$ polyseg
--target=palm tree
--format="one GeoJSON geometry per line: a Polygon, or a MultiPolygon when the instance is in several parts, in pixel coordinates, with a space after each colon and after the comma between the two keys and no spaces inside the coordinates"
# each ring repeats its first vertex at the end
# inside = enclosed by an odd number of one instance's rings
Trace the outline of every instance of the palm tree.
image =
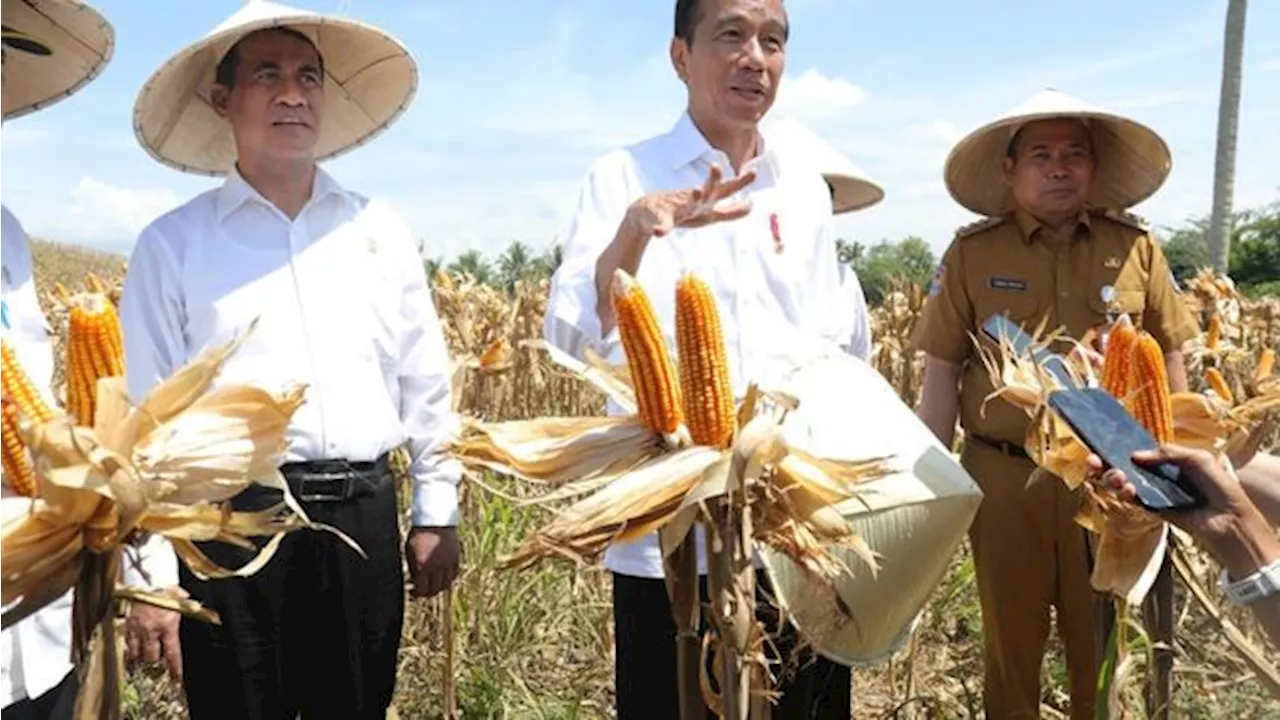
{"type": "Polygon", "coordinates": [[[1224,42],[1212,208],[1209,237],[1210,257],[1216,272],[1226,273],[1229,265],[1236,148],[1242,78],[1242,60],[1246,21],[1247,0],[1228,0],[1224,42]]]}
{"type": "Polygon", "coordinates": [[[499,279],[504,289],[509,293],[514,292],[515,284],[529,274],[533,268],[529,247],[519,241],[513,241],[506,251],[498,259],[498,271],[499,279]]]}
{"type": "Polygon", "coordinates": [[[489,284],[493,279],[493,268],[480,252],[474,249],[466,252],[459,256],[449,267],[450,272],[469,275],[478,283],[489,284]]]}

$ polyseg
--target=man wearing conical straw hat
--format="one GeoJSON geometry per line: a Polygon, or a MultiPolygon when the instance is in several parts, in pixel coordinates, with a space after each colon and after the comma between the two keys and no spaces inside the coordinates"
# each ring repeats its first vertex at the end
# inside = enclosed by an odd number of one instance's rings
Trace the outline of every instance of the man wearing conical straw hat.
{"type": "MultiPolygon", "coordinates": [[[[812,164],[826,182],[832,205],[832,212],[836,216],[870,208],[882,201],[885,195],[883,188],[847,157],[807,127],[793,118],[785,117],[772,120],[762,131],[768,141],[774,144],[782,155],[799,157],[812,164]]],[[[869,362],[873,344],[865,295],[856,273],[849,263],[840,263],[841,285],[848,302],[840,307],[842,311],[851,313],[852,333],[842,347],[851,354],[869,362]]]]}
{"type": "MultiPolygon", "coordinates": [[[[221,372],[220,382],[305,383],[308,392],[288,431],[290,446],[281,468],[293,496],[313,520],[335,526],[360,544],[364,557],[329,533],[296,533],[286,538],[271,562],[251,577],[202,582],[183,565],[180,586],[222,617],[219,625],[181,620],[182,679],[192,718],[383,717],[393,697],[404,604],[396,490],[388,454],[407,441],[413,482],[412,529],[404,548],[413,595],[429,597],[449,587],[458,573],[457,492],[461,469],[437,450],[452,422],[449,356],[413,237],[404,221],[388,206],[346,189],[316,164],[367,142],[400,116],[416,90],[417,65],[401,43],[383,31],[357,21],[255,0],[247,3],[209,34],[175,54],[146,83],[135,102],[135,132],[143,147],[161,163],[192,173],[225,176],[224,182],[154,221],[141,234],[129,264],[121,304],[129,392],[138,398],[200,351],[257,326],[221,372]]],[[[139,606],[127,626],[127,643],[149,660],[178,644],[177,617],[139,606]]],[[[252,552],[224,544],[201,548],[224,567],[242,567],[252,552]]],[[[259,509],[280,499],[250,490],[232,501],[238,508],[259,509]]]]}
{"type": "Polygon", "coordinates": [[[1100,606],[1090,587],[1090,552],[1085,533],[1073,520],[1082,498],[1060,482],[1026,483],[1035,467],[1022,448],[1029,422],[1022,411],[1001,402],[983,403],[993,388],[970,340],[989,316],[1004,313],[1030,331],[1044,319],[1076,339],[1122,312],[1153,335],[1162,347],[1172,388],[1186,388],[1185,366],[1179,348],[1197,333],[1196,323],[1183,304],[1161,247],[1143,223],[1125,210],[1152,195],[1164,181],[1172,163],[1167,145],[1154,131],[1137,122],[1053,90],[1046,90],[960,140],[946,161],[945,181],[956,202],[987,218],[959,230],[942,261],[913,340],[927,355],[920,415],[945,445],[951,446],[957,416],[966,433],[961,461],[985,494],[970,532],[984,623],[985,701],[988,718],[1039,717],[1041,665],[1053,606],[1065,648],[1073,718],[1092,718],[1100,658],[1095,639],[1095,610],[1100,606]]]}
{"type": "MultiPolygon", "coordinates": [[[[70,96],[97,76],[111,59],[114,46],[114,29],[96,9],[74,0],[31,2],[20,0],[3,0],[3,63],[2,98],[4,122],[43,109],[70,96]]],[[[73,591],[69,591],[34,614],[0,633],[0,702],[5,720],[28,718],[71,719],[79,686],[71,661],[73,591]]],[[[38,302],[29,241],[21,224],[6,206],[0,209],[3,276],[3,337],[5,345],[12,348],[20,364],[51,407],[56,405],[51,393],[54,359],[50,332],[38,302]]],[[[7,499],[15,494],[6,477],[2,492],[7,499]]]]}

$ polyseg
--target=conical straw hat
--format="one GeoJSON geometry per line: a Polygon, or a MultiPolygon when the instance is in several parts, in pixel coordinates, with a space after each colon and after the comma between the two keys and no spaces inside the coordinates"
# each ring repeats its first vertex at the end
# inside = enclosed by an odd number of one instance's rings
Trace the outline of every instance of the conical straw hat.
{"type": "Polygon", "coordinates": [[[70,96],[97,76],[111,59],[114,48],[114,30],[101,13],[77,0],[3,0],[2,12],[4,60],[3,71],[3,119],[8,120],[51,105],[70,96]]]}
{"type": "Polygon", "coordinates": [[[884,189],[845,156],[803,124],[789,117],[770,120],[762,131],[767,144],[778,149],[780,156],[793,156],[813,164],[834,189],[833,212],[839,214],[867,208],[880,202],[885,196],[884,189]]]}
{"type": "Polygon", "coordinates": [[[847,665],[875,664],[897,651],[914,630],[918,618],[967,533],[983,494],[974,481],[876,370],[858,358],[836,351],[799,368],[780,388],[799,399],[799,407],[788,414],[783,426],[790,443],[823,456],[852,459],[891,455],[892,474],[862,485],[859,496],[836,507],[881,559],[877,575],[849,549],[831,548],[853,572],[836,580],[836,592],[852,613],[852,620],[845,619],[834,599],[787,557],[766,548],[760,551],[778,597],[800,632],[824,656],[847,665]]]}
{"type": "Polygon", "coordinates": [[[325,65],[325,108],[316,150],[317,161],[333,158],[372,139],[402,114],[417,91],[417,65],[404,45],[389,34],[352,19],[316,13],[262,0],[252,0],[197,42],[178,52],[151,76],[138,95],[134,110],[134,131],[142,146],[158,161],[189,173],[217,176],[227,173],[237,157],[231,126],[216,114],[210,100],[217,65],[235,42],[255,30],[285,26],[306,34],[318,48],[325,65]]]}
{"type": "Polygon", "coordinates": [[[1163,139],[1148,126],[1052,89],[1047,89],[966,136],[952,150],[945,165],[945,182],[953,198],[967,209],[982,215],[997,216],[1011,209],[1011,199],[1001,169],[1012,135],[1024,124],[1030,121],[1065,117],[1083,119],[1090,127],[1097,166],[1087,204],[1125,210],[1153,195],[1164,182],[1171,168],[1171,153],[1163,139]]]}

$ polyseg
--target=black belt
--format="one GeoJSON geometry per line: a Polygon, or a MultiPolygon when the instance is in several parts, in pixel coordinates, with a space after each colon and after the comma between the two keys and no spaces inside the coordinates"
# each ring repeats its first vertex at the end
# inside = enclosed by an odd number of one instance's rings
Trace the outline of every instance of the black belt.
{"type": "Polygon", "coordinates": [[[333,459],[287,463],[281,466],[281,471],[293,495],[301,502],[342,502],[357,497],[371,495],[392,477],[388,453],[384,453],[375,461],[352,461],[333,459]]]}
{"type": "Polygon", "coordinates": [[[1027,460],[1031,460],[1031,458],[1022,445],[1001,440],[997,440],[980,435],[970,433],[966,437],[974,440],[982,444],[997,450],[1007,455],[1012,455],[1027,460]]]}

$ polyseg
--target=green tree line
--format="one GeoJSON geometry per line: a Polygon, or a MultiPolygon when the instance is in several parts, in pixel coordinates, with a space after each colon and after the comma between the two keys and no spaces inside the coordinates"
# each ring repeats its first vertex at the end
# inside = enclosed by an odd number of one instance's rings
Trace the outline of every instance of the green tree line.
{"type": "MultiPolygon", "coordinates": [[[[927,289],[936,271],[938,260],[927,241],[917,236],[909,236],[896,241],[882,240],[873,244],[843,239],[836,241],[840,262],[850,265],[857,273],[869,305],[880,305],[894,278],[902,278],[927,289]]],[[[1249,295],[1280,294],[1280,201],[1271,204],[1235,213],[1232,217],[1229,273],[1241,291],[1249,295]]],[[[563,258],[563,248],[558,244],[539,254],[523,242],[515,241],[493,259],[476,250],[467,251],[449,263],[439,258],[425,260],[428,277],[433,279],[438,269],[471,276],[480,282],[512,293],[517,280],[549,278],[563,258]]],[[[1209,246],[1209,217],[1192,218],[1183,226],[1155,229],[1175,275],[1182,282],[1210,263],[1209,246]]]]}

